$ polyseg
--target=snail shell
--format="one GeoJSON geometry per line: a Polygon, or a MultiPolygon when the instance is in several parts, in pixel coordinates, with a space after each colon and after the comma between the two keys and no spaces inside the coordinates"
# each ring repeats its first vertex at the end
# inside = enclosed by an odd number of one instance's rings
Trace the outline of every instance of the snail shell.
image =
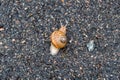
{"type": "Polygon", "coordinates": [[[59,49],[65,47],[65,46],[67,42],[66,31],[66,27],[64,26],[60,26],[62,27],[58,30],[53,32],[50,37],[51,43],[51,45],[50,50],[52,55],[54,55],[58,53],[59,49]]]}

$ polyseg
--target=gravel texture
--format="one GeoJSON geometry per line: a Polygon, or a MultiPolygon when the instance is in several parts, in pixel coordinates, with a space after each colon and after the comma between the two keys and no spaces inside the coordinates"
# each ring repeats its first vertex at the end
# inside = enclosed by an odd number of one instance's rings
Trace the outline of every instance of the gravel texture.
{"type": "Polygon", "coordinates": [[[120,80],[120,0],[64,0],[8,0],[0,0],[0,80],[57,80],[120,80]],[[65,26],[67,20],[68,23],[67,28],[67,35],[68,41],[67,46],[59,51],[58,55],[54,56],[49,54],[50,42],[49,36],[54,30],[60,28],[60,20],[65,26]],[[91,40],[94,40],[94,49],[91,51],[88,50],[87,45],[91,40]]]}

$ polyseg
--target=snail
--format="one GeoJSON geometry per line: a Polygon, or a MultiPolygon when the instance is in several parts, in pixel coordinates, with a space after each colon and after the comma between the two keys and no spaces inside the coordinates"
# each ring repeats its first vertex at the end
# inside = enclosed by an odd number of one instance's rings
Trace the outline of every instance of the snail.
{"type": "Polygon", "coordinates": [[[66,31],[66,26],[61,26],[61,28],[60,29],[53,32],[50,37],[51,43],[50,50],[50,54],[55,55],[60,51],[58,50],[65,47],[67,42],[66,31]]]}

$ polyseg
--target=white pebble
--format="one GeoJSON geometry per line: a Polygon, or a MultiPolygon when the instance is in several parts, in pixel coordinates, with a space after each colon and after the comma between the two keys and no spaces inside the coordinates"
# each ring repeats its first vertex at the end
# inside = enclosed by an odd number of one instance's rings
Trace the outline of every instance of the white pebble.
{"type": "Polygon", "coordinates": [[[89,51],[93,51],[95,46],[94,41],[95,40],[91,40],[87,45],[89,51]]]}

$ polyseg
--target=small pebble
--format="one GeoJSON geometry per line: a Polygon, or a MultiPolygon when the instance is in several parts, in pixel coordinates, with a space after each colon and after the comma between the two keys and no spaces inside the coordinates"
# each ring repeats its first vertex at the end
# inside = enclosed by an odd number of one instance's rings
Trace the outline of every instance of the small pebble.
{"type": "Polygon", "coordinates": [[[1,45],[4,43],[0,42],[0,46],[1,45]]]}
{"type": "Polygon", "coordinates": [[[91,40],[87,45],[89,51],[93,51],[95,46],[94,41],[95,40],[91,40]]]}
{"type": "Polygon", "coordinates": [[[5,29],[2,27],[0,27],[0,31],[3,31],[5,29]]]}

